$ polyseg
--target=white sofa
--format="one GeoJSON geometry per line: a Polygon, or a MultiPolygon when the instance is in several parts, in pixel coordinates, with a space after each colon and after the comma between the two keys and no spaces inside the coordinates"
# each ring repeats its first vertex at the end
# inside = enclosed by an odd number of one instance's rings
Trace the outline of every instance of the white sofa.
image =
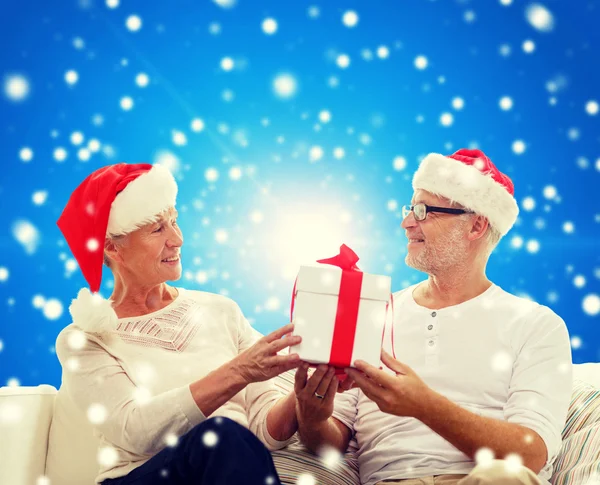
{"type": "MultiPolygon", "coordinates": [[[[97,467],[97,441],[92,434],[92,428],[83,415],[56,415],[57,402],[66,397],[49,384],[35,387],[0,387],[0,485],[93,485],[97,467]],[[61,444],[50,447],[49,443],[61,444]]],[[[355,462],[352,458],[353,452],[349,451],[346,463],[334,472],[335,478],[328,478],[318,470],[313,473],[319,483],[358,483],[355,462]]],[[[283,463],[281,471],[283,483],[294,483],[293,476],[296,470],[312,471],[307,461],[311,459],[297,443],[291,447],[291,454],[303,455],[294,463],[283,463]]],[[[600,388],[600,362],[574,365],[574,379],[582,380],[600,388]]],[[[277,378],[277,384],[283,389],[291,389],[292,381],[289,374],[277,378]]],[[[282,460],[290,459],[289,450],[282,460]]]]}

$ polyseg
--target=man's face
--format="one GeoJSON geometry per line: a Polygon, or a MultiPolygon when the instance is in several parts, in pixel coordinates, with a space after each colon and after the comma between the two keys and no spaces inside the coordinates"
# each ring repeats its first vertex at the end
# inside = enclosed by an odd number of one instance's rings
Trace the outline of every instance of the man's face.
{"type": "MultiPolygon", "coordinates": [[[[443,270],[457,265],[466,260],[468,254],[469,242],[467,238],[468,230],[468,224],[464,216],[433,212],[429,212],[424,221],[417,221],[411,211],[404,219],[401,225],[404,229],[408,239],[407,254],[405,260],[407,265],[429,274],[438,274],[443,270]]],[[[419,189],[413,195],[411,205],[423,203],[429,206],[444,207],[451,207],[449,200],[419,189]]]]}

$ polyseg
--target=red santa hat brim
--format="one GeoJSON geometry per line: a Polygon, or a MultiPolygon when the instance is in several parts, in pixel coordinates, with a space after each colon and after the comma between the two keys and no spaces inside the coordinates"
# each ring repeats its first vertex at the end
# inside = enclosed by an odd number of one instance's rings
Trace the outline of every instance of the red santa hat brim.
{"type": "Polygon", "coordinates": [[[503,236],[509,231],[516,221],[519,211],[518,206],[514,198],[503,185],[499,183],[489,174],[483,172],[474,166],[465,164],[458,160],[435,153],[431,153],[424,158],[413,178],[412,185],[414,190],[421,189],[436,195],[447,198],[462,205],[478,214],[485,216],[491,225],[503,236]]]}

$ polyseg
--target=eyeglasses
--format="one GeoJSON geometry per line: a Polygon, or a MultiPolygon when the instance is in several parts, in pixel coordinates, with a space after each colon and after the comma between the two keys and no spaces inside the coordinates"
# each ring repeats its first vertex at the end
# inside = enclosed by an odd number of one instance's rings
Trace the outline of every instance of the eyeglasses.
{"type": "Polygon", "coordinates": [[[406,218],[410,212],[413,212],[416,221],[421,221],[425,220],[429,212],[435,212],[451,214],[457,215],[462,214],[475,212],[467,210],[452,208],[431,206],[421,203],[414,205],[404,205],[402,208],[402,212],[403,218],[406,218]]]}

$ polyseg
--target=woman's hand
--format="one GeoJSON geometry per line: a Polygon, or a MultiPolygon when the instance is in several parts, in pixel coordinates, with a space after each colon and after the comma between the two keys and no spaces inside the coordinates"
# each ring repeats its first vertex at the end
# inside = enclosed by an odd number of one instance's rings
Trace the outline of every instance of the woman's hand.
{"type": "Polygon", "coordinates": [[[335,396],[339,385],[339,381],[335,374],[335,368],[322,364],[318,366],[314,373],[309,377],[308,372],[309,364],[304,362],[296,372],[294,388],[297,400],[296,412],[299,421],[303,423],[320,423],[326,421],[333,414],[335,396]]]}
{"type": "Polygon", "coordinates": [[[242,377],[243,381],[247,384],[268,380],[282,373],[292,369],[298,367],[301,361],[298,354],[277,355],[278,352],[290,346],[301,343],[301,337],[289,335],[294,330],[294,324],[291,323],[258,340],[254,345],[246,350],[231,361],[235,372],[242,377]]]}

